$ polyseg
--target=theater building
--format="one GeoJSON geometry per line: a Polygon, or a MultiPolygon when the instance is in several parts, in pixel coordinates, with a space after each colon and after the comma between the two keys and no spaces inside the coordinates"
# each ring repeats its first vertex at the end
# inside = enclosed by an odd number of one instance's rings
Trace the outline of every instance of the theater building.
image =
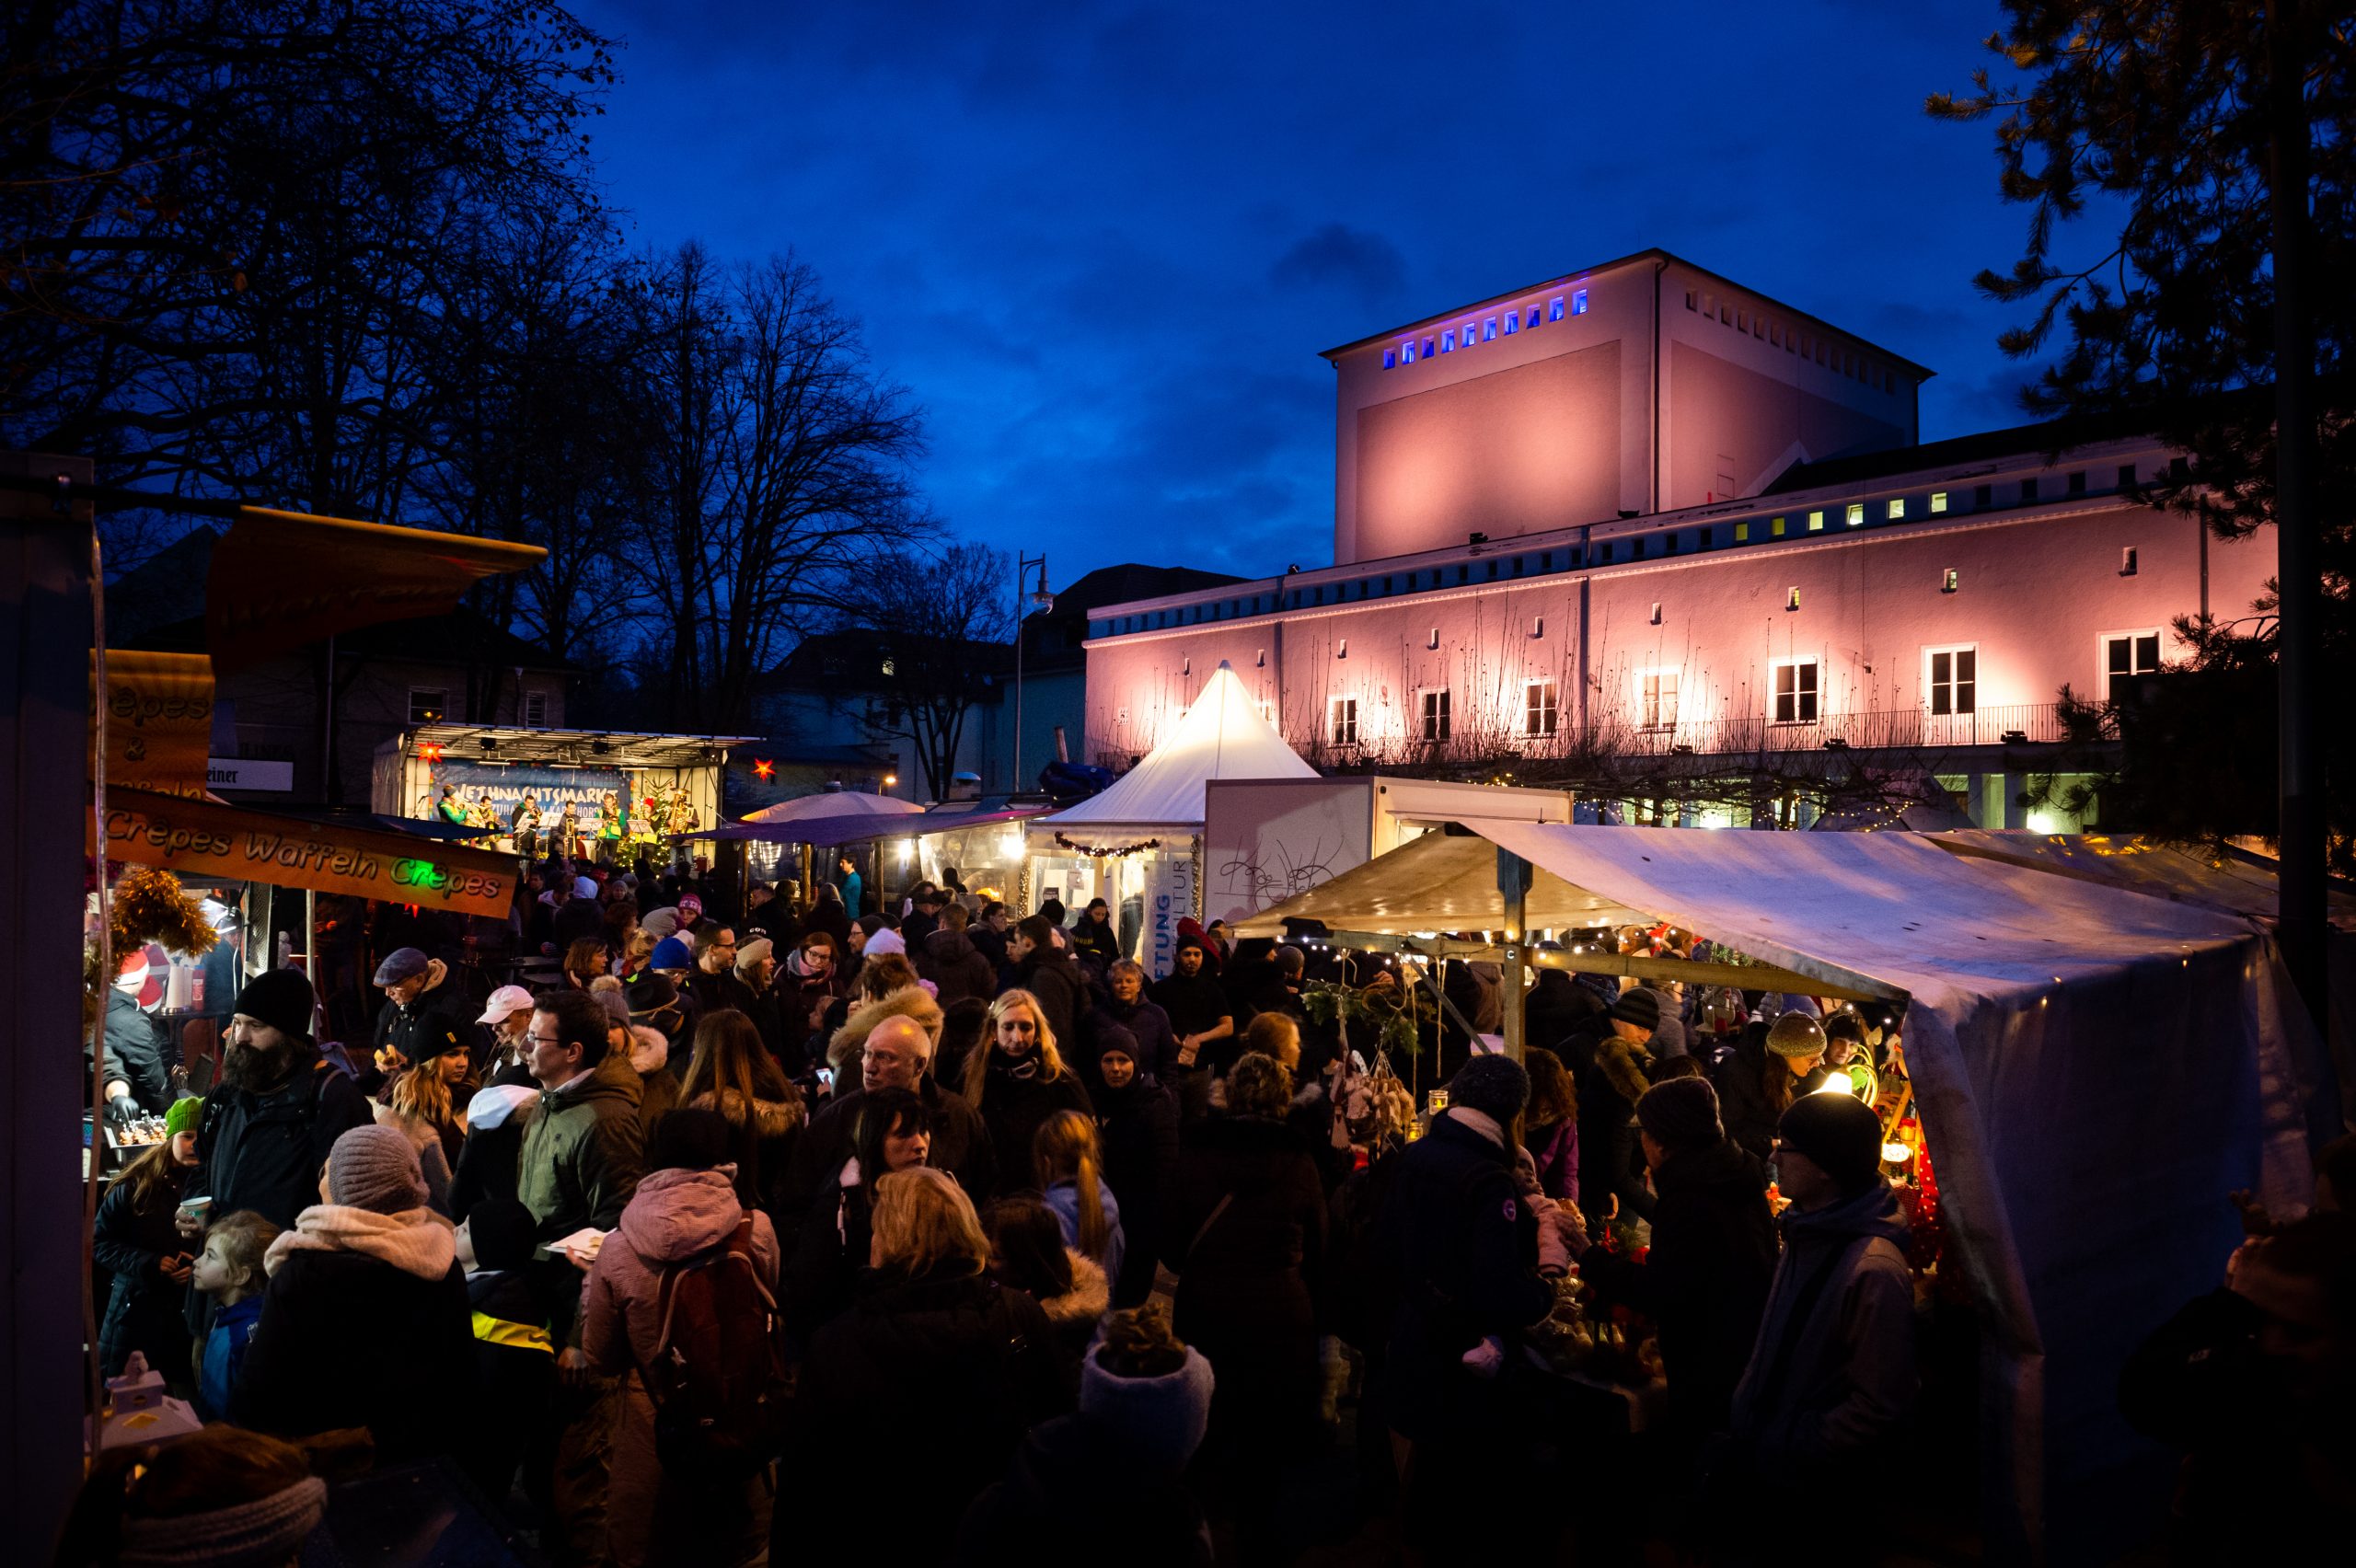
{"type": "MultiPolygon", "coordinates": [[[[1088,607],[1086,732],[1095,760],[1118,767],[1152,749],[1221,661],[1231,665],[1295,748],[1320,766],[1550,779],[1617,759],[1630,777],[1873,769],[1932,779],[1981,826],[2037,825],[2018,800],[2031,778],[2064,766],[2059,693],[2095,698],[2183,652],[2171,624],[2179,616],[2246,617],[2275,568],[2270,534],[2228,545],[2151,496],[2187,477],[2178,455],[2140,434],[2038,425],[1920,444],[1917,390],[1932,373],[1889,350],[1664,252],[1650,251],[1383,332],[1326,352],[1337,378],[1334,565],[1211,589],[1088,607]]],[[[1669,805],[1680,820],[1708,820],[1714,808],[1669,805]]]]}

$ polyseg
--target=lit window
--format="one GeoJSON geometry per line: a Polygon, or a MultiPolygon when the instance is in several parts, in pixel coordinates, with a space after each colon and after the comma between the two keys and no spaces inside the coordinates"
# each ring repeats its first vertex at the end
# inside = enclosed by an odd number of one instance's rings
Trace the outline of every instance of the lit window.
{"type": "Polygon", "coordinates": [[[1440,335],[1439,345],[1441,353],[1451,352],[1456,348],[1454,329],[1445,329],[1440,335]]]}
{"type": "Polygon", "coordinates": [[[1846,506],[1844,520],[1848,526],[1860,526],[1865,519],[1865,509],[1862,503],[1851,503],[1846,506]]]}
{"type": "MultiPolygon", "coordinates": [[[[1564,320],[1565,314],[1565,299],[1561,296],[1556,296],[1550,301],[1547,306],[1546,319],[1550,322],[1558,322],[1564,320]]],[[[1693,296],[1690,290],[1686,296],[1687,306],[1689,310],[1693,308],[1693,296]]]]}
{"type": "Polygon", "coordinates": [[[1509,311],[1503,317],[1503,332],[1507,335],[1514,335],[1519,329],[1519,316],[1518,312],[1509,311]]]}
{"type": "Polygon", "coordinates": [[[1527,318],[1527,326],[1533,329],[1542,324],[1542,307],[1534,304],[1528,308],[1527,318]]]}
{"type": "Polygon", "coordinates": [[[1482,341],[1494,341],[1499,336],[1496,317],[1490,317],[1485,320],[1483,327],[1482,341]]]}
{"type": "Polygon", "coordinates": [[[1786,520],[1782,516],[1776,516],[1770,520],[1770,533],[1772,537],[1781,537],[1784,536],[1786,520]]]}
{"type": "Polygon", "coordinates": [[[1336,640],[1335,658],[1340,659],[1346,659],[1347,653],[1347,640],[1344,638],[1336,640]]]}
{"type": "Polygon", "coordinates": [[[1954,594],[1959,590],[1959,569],[1945,569],[1943,575],[1942,593],[1954,594]]]}
{"type": "Polygon", "coordinates": [[[1571,315],[1583,315],[1588,311],[1588,290],[1579,288],[1572,293],[1571,315]]]}
{"type": "Polygon", "coordinates": [[[1422,351],[1424,357],[1428,358],[1433,355],[1435,340],[1427,335],[1423,340],[1422,351]]]}
{"type": "Polygon", "coordinates": [[[1642,672],[1639,678],[1640,724],[1645,731],[1669,731],[1674,729],[1678,721],[1680,693],[1680,673],[1674,669],[1642,672]]]}
{"type": "Polygon", "coordinates": [[[1935,717],[1976,712],[1976,647],[1967,646],[1949,649],[1927,650],[1927,690],[1929,712],[1935,717]]]}
{"type": "Polygon", "coordinates": [[[1807,519],[1807,527],[1810,532],[1821,531],[1824,525],[1824,514],[1821,510],[1809,512],[1807,519]]]}
{"type": "Polygon", "coordinates": [[[1750,525],[1747,522],[1738,522],[1734,525],[1734,538],[1737,543],[1743,543],[1748,541],[1750,535],[1750,525]]]}
{"type": "Polygon", "coordinates": [[[2156,672],[2160,666],[2160,634],[2155,630],[2140,631],[2105,635],[2101,640],[2104,653],[2102,694],[2107,699],[2114,696],[2113,682],[2156,672]]]}
{"type": "Polygon", "coordinates": [[[1892,498],[1887,504],[1887,517],[1890,520],[1902,520],[1906,514],[1906,504],[1903,498],[1892,498]]]}
{"type": "Polygon", "coordinates": [[[1439,646],[1439,629],[1435,626],[1430,630],[1427,637],[1427,648],[1436,651],[1439,646]]]}
{"type": "Polygon", "coordinates": [[[1402,346],[1400,352],[1402,363],[1414,363],[1416,358],[1416,345],[1411,340],[1402,346]]]}
{"type": "Polygon", "coordinates": [[[1398,360],[1398,353],[1396,350],[1387,348],[1383,354],[1383,369],[1388,370],[1397,367],[1398,360]]]}
{"type": "Polygon", "coordinates": [[[1445,688],[1424,690],[1419,695],[1420,738],[1426,742],[1438,743],[1449,741],[1451,734],[1450,692],[1445,688]]]}
{"type": "Polygon", "coordinates": [[[1266,665],[1266,652],[1265,649],[1257,650],[1255,667],[1264,669],[1266,665]]]}
{"type": "Polygon", "coordinates": [[[1530,635],[1534,639],[1541,638],[1544,635],[1544,617],[1541,616],[1532,617],[1530,635]]]}
{"type": "Polygon", "coordinates": [[[1328,705],[1328,744],[1337,746],[1356,745],[1358,741],[1357,700],[1353,698],[1332,698],[1328,705]]]}
{"type": "Polygon", "coordinates": [[[2136,575],[2138,571],[2138,549],[2133,547],[2123,548],[2119,573],[2122,577],[2136,575]]]}
{"type": "Polygon", "coordinates": [[[1554,735],[1558,721],[1558,689],[1554,681],[1530,681],[1525,687],[1525,704],[1522,732],[1525,737],[1541,738],[1554,735]]]}
{"type": "Polygon", "coordinates": [[[1947,492],[1940,491],[1930,494],[1928,511],[1934,514],[1942,514],[1947,511],[1948,501],[1947,492]]]}
{"type": "Polygon", "coordinates": [[[1788,611],[1797,611],[1801,605],[1801,591],[1799,587],[1794,586],[1788,590],[1786,607],[1788,611]]]}
{"type": "Polygon", "coordinates": [[[447,715],[447,688],[413,687],[409,690],[409,721],[412,724],[443,722],[447,715]]]}
{"type": "Polygon", "coordinates": [[[1819,663],[1814,658],[1776,661],[1773,666],[1773,722],[1780,724],[1804,724],[1816,722],[1819,716],[1819,663]]]}
{"type": "Polygon", "coordinates": [[[1182,675],[1191,675],[1191,656],[1182,658],[1182,675]]]}
{"type": "Polygon", "coordinates": [[[1662,619],[1662,608],[1661,602],[1651,602],[1649,620],[1649,624],[1656,626],[1661,625],[1662,619]]]}

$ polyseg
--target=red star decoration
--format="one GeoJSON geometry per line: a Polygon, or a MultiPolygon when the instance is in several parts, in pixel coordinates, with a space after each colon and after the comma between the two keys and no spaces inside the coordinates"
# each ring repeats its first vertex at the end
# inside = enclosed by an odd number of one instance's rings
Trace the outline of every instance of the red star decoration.
{"type": "Polygon", "coordinates": [[[775,768],[772,761],[766,759],[756,759],[753,766],[753,770],[756,778],[766,783],[773,778],[775,768]]]}

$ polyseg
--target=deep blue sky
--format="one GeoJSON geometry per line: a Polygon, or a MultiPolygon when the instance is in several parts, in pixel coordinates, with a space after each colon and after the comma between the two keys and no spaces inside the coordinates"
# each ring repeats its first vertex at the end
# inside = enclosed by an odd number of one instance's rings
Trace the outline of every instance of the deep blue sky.
{"type": "Polygon", "coordinates": [[[694,236],[728,258],[795,251],[864,326],[874,361],[928,410],[924,488],[953,530],[1004,548],[1046,549],[1055,584],[1125,559],[1261,573],[1331,560],[1333,375],[1317,352],[1461,303],[1657,244],[1850,329],[1940,372],[1923,391],[1926,439],[2015,422],[2019,371],[1993,347],[2008,315],[1974,295],[1970,276],[2017,255],[2025,214],[1998,202],[1989,127],[1937,125],[1921,112],[1926,91],[1964,86],[1999,18],[1993,5],[1956,0],[1552,6],[1336,4],[727,3],[723,0],[582,0],[584,17],[623,39],[622,79],[596,132],[603,177],[637,244],[664,248],[694,236]]]}

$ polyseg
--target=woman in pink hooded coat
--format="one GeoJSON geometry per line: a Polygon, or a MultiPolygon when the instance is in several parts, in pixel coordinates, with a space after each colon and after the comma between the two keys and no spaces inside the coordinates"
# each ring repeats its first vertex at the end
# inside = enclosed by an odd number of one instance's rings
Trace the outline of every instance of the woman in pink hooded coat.
{"type": "MultiPolygon", "coordinates": [[[[735,1191],[729,1127],[718,1113],[679,1109],[658,1123],[647,1147],[647,1172],[597,1255],[584,1286],[582,1346],[597,1374],[624,1377],[624,1407],[612,1454],[607,1511],[608,1555],[621,1568],[657,1563],[722,1565],[747,1562],[767,1550],[770,1523],[770,1489],[760,1476],[740,1485],[696,1485],[664,1470],[655,1451],[655,1408],[646,1390],[642,1369],[656,1359],[661,1333],[659,1301],[664,1271],[724,1247],[746,1216],[735,1191]]],[[[767,1215],[752,1210],[750,1244],[756,1275],[773,1298],[780,1264],[776,1236],[767,1215]]]]}

